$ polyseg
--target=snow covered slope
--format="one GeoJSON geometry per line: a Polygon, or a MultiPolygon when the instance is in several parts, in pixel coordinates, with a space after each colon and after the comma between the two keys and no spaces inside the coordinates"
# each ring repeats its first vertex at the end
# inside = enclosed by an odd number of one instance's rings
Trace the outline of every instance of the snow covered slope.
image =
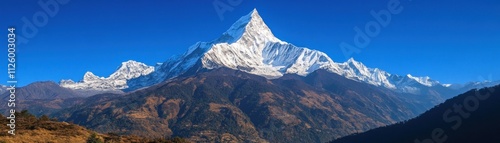
{"type": "Polygon", "coordinates": [[[271,31],[262,19],[256,10],[251,13],[241,18],[227,30],[218,41],[204,55],[201,59],[202,64],[204,68],[211,69],[222,67],[227,67],[233,69],[240,70],[270,78],[282,77],[284,73],[293,73],[301,75],[305,75],[320,68],[339,70],[338,67],[331,67],[334,62],[323,52],[295,46],[286,42],[281,41],[273,35],[271,31]]]}
{"type": "Polygon", "coordinates": [[[72,89],[79,89],[102,90],[116,90],[128,88],[127,84],[127,80],[141,76],[147,75],[154,71],[154,67],[145,65],[146,64],[130,60],[129,61],[123,62],[119,68],[112,74],[107,78],[95,76],[91,71],[86,72],[84,76],[82,81],[76,82],[69,80],[60,80],[60,86],[72,89]]]}

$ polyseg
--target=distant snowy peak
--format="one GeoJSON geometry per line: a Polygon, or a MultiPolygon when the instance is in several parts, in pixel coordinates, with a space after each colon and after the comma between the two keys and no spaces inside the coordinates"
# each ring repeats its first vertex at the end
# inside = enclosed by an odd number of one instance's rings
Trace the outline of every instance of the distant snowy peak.
{"type": "Polygon", "coordinates": [[[355,60],[353,59],[355,58],[350,58],[350,59],[343,63],[335,63],[343,70],[341,70],[337,72],[333,71],[333,72],[346,77],[347,78],[367,83],[378,86],[382,86],[387,88],[394,89],[396,88],[396,85],[389,80],[390,74],[384,71],[377,68],[371,69],[373,68],[369,68],[362,63],[355,60]]]}
{"type": "Polygon", "coordinates": [[[416,77],[409,74],[402,76],[388,73],[388,72],[381,70],[377,68],[370,68],[366,67],[363,63],[357,61],[351,58],[349,60],[343,63],[339,63],[340,67],[342,67],[343,71],[337,74],[345,75],[348,78],[366,82],[367,83],[378,86],[383,86],[387,88],[393,89],[397,89],[402,91],[406,91],[412,88],[412,90],[416,90],[415,88],[419,85],[429,87],[440,85],[445,86],[427,76],[423,77],[416,77]]]}
{"type": "Polygon", "coordinates": [[[365,65],[360,62],[356,61],[355,59],[351,57],[351,58],[346,61],[345,63],[351,67],[356,69],[361,70],[358,72],[362,72],[360,73],[367,75],[369,71],[369,70],[365,65]]]}
{"type": "Polygon", "coordinates": [[[119,68],[112,74],[111,74],[109,78],[112,79],[117,79],[121,80],[125,79],[126,80],[139,77],[140,76],[146,75],[154,71],[154,67],[153,66],[149,66],[143,63],[137,62],[132,60],[128,60],[130,61],[123,62],[119,68]]]}
{"type": "Polygon", "coordinates": [[[100,79],[104,79],[102,78],[97,76],[92,73],[93,72],[87,71],[84,75],[83,80],[84,82],[88,82],[95,81],[100,79]]]}
{"type": "Polygon", "coordinates": [[[271,54],[275,54],[271,57],[266,57],[266,61],[273,61],[273,65],[280,65],[287,69],[285,73],[290,74],[296,74],[304,76],[315,71],[319,69],[325,69],[334,72],[340,71],[340,69],[328,55],[320,51],[308,49],[309,48],[299,48],[289,44],[290,46],[294,47],[295,50],[299,49],[298,55],[292,57],[288,56],[281,57],[279,54],[284,53],[292,56],[294,52],[292,52],[288,49],[282,49],[276,48],[281,51],[274,53],[271,50],[271,54]],[[279,64],[275,64],[274,61],[278,61],[279,64]],[[286,62],[290,60],[293,62],[286,62]]]}
{"type": "Polygon", "coordinates": [[[130,60],[129,61],[123,62],[116,71],[107,78],[94,75],[92,72],[88,71],[85,73],[82,80],[78,82],[74,82],[73,80],[60,80],[60,86],[72,89],[81,89],[104,90],[118,90],[128,88],[127,84],[127,80],[138,77],[148,75],[154,71],[154,67],[146,65],[146,64],[130,60]]]}
{"type": "Polygon", "coordinates": [[[459,84],[444,84],[448,87],[454,89],[460,89],[465,90],[476,89],[498,85],[500,84],[500,80],[498,81],[493,81],[483,80],[485,81],[467,82],[469,83],[459,84]]]}
{"type": "Polygon", "coordinates": [[[448,87],[448,88],[453,86],[453,84],[442,84],[442,86],[447,87],[448,87]]]}
{"type": "Polygon", "coordinates": [[[430,79],[431,78],[427,76],[423,77],[415,77],[410,74],[407,74],[407,77],[412,79],[423,85],[430,87],[431,86],[439,85],[439,82],[434,80],[430,79]]]}

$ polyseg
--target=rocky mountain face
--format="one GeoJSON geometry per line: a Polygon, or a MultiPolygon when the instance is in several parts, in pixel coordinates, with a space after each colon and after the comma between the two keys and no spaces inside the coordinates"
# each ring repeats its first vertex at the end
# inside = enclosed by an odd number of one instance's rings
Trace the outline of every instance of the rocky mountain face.
{"type": "MultiPolygon", "coordinates": [[[[21,110],[25,109],[29,110],[38,115],[40,114],[47,113],[55,112],[63,107],[68,107],[72,106],[76,99],[83,99],[84,96],[69,89],[61,87],[57,84],[53,82],[35,82],[24,87],[16,88],[16,110],[21,110]]],[[[0,107],[2,114],[6,115],[10,108],[6,104],[2,104],[0,107]]],[[[9,100],[10,92],[6,92],[2,94],[0,96],[5,101],[9,100]]]]}
{"type": "MultiPolygon", "coordinates": [[[[47,81],[45,82],[36,82],[20,88],[16,88],[16,99],[19,100],[23,100],[44,99],[54,99],[59,98],[63,99],[66,98],[70,98],[81,97],[82,96],[70,89],[64,88],[53,82],[47,81]]],[[[2,99],[8,100],[10,93],[5,93],[1,95],[2,99]]]]}
{"type": "Polygon", "coordinates": [[[147,89],[139,90],[124,96],[100,102],[94,102],[80,106],[73,107],[57,114],[59,118],[68,121],[79,124],[100,132],[111,132],[119,134],[132,134],[144,136],[157,137],[179,136],[197,142],[230,140],[240,142],[324,142],[330,140],[334,137],[338,137],[401,121],[425,111],[426,107],[402,97],[397,93],[390,90],[382,89],[372,85],[354,81],[325,70],[317,70],[304,77],[293,74],[288,74],[276,79],[270,79],[240,71],[227,68],[218,68],[201,72],[193,76],[173,79],[169,82],[153,86],[147,89]]]}

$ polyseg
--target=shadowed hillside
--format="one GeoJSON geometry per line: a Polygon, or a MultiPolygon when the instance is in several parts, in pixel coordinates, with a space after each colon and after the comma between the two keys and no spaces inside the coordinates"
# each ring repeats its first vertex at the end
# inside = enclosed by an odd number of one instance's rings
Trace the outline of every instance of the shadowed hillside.
{"type": "Polygon", "coordinates": [[[478,90],[472,90],[448,100],[444,103],[439,105],[419,116],[406,122],[396,124],[371,130],[364,133],[352,135],[335,140],[331,143],[377,143],[381,142],[388,143],[433,143],[437,142],[444,143],[498,143],[500,137],[498,134],[500,130],[500,85],[497,86],[478,90]]]}

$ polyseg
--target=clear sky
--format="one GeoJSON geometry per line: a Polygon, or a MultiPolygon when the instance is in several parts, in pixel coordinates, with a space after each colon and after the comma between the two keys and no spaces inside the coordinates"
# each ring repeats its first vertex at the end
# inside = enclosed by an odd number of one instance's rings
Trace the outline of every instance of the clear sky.
{"type": "MultiPolygon", "coordinates": [[[[58,12],[46,13],[38,3],[55,0],[2,0],[0,7],[0,29],[4,29],[4,49],[2,54],[7,60],[7,27],[12,26],[17,28],[18,37],[31,37],[27,43],[17,43],[17,76],[21,86],[37,81],[68,79],[81,80],[85,71],[91,71],[99,76],[108,76],[125,60],[135,60],[151,65],[164,61],[171,56],[185,52],[189,46],[198,41],[210,41],[217,38],[230,27],[232,23],[255,8],[276,36],[282,40],[301,46],[326,52],[335,62],[344,62],[350,57],[343,54],[339,44],[343,42],[353,45],[355,34],[354,26],[364,30],[366,24],[376,20],[369,11],[388,10],[389,0],[368,1],[364,0],[292,0],[273,1],[265,0],[164,0],[135,1],[129,0],[63,0],[68,3],[58,5],[58,12]],[[27,30],[23,32],[23,27],[26,23],[23,17],[32,22],[34,16],[38,18],[35,25],[37,32],[27,30]],[[231,9],[219,16],[212,3],[217,3],[231,9]]],[[[500,0],[400,0],[401,11],[397,14],[392,14],[391,20],[386,27],[381,27],[379,35],[370,38],[370,43],[358,53],[350,55],[370,67],[377,67],[391,73],[404,75],[409,73],[416,76],[429,76],[444,83],[460,83],[482,79],[500,80],[500,0]]],[[[0,69],[6,72],[0,80],[7,81],[6,59],[0,69]]]]}

